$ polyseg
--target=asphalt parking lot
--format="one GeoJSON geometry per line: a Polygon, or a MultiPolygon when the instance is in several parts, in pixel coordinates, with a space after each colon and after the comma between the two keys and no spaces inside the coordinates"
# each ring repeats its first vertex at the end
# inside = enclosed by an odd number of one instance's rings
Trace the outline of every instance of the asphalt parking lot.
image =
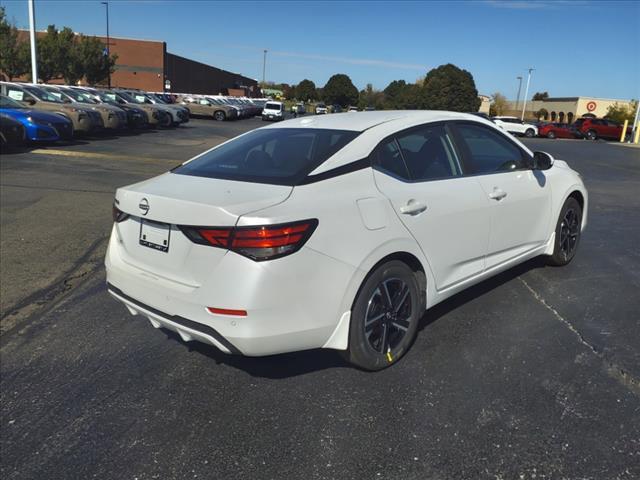
{"type": "Polygon", "coordinates": [[[2,337],[0,341],[1,475],[3,479],[182,479],[186,478],[431,479],[640,479],[640,149],[599,141],[526,139],[531,149],[548,151],[582,173],[590,195],[589,225],[574,261],[565,268],[551,268],[536,259],[474,287],[427,312],[412,350],[395,367],[373,374],[349,367],[335,351],[313,351],[256,359],[226,356],[205,345],[183,343],[176,335],[156,330],[111,298],[105,291],[103,258],[111,223],[111,204],[115,188],[156,175],[223,140],[263,124],[258,119],[222,123],[197,119],[180,128],[1,154],[0,264],[2,337]]]}

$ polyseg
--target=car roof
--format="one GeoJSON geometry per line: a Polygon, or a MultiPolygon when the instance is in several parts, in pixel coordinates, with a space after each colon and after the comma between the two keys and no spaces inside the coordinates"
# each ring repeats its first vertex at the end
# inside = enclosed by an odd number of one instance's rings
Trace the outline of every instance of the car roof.
{"type": "Polygon", "coordinates": [[[326,116],[307,116],[289,120],[262,128],[312,128],[325,129],[346,130],[362,132],[379,125],[392,123],[394,131],[417,124],[456,119],[482,120],[482,118],[474,115],[456,112],[440,111],[388,111],[373,111],[357,112],[349,114],[334,114],[326,116]]]}

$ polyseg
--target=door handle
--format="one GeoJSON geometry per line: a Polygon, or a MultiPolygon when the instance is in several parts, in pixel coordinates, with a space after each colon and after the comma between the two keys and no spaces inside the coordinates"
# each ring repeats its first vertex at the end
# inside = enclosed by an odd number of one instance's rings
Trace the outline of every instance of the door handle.
{"type": "Polygon", "coordinates": [[[499,201],[506,197],[507,196],[507,192],[503,191],[503,190],[496,187],[494,187],[494,190],[489,194],[489,198],[492,199],[499,201]]]}
{"type": "Polygon", "coordinates": [[[411,199],[407,203],[406,205],[401,207],[400,211],[402,214],[414,216],[424,212],[428,207],[424,204],[411,199]]]}

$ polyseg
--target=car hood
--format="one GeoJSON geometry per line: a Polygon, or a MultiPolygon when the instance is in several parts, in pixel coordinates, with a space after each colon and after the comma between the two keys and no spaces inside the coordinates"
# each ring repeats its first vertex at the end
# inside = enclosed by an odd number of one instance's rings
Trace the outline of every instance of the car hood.
{"type": "Polygon", "coordinates": [[[17,109],[4,109],[0,109],[0,113],[5,113],[18,120],[26,120],[27,116],[33,118],[37,120],[48,122],[61,122],[70,121],[63,117],[63,116],[52,113],[48,113],[43,111],[28,109],[29,110],[17,109]]]}

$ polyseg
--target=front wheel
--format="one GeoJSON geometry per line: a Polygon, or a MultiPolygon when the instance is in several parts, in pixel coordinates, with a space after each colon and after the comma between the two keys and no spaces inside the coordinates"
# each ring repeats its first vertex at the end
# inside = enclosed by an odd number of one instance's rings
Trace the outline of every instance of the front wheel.
{"type": "Polygon", "coordinates": [[[224,121],[226,118],[226,116],[224,112],[222,111],[216,111],[214,114],[214,119],[217,121],[224,121]]]}
{"type": "Polygon", "coordinates": [[[548,263],[556,266],[562,266],[566,265],[572,260],[576,253],[580,239],[581,234],[582,216],[582,209],[577,200],[573,197],[569,197],[564,204],[561,210],[557,223],[555,231],[554,251],[549,259],[548,263]]]}
{"type": "Polygon", "coordinates": [[[415,274],[405,263],[394,260],[381,265],[369,275],[360,289],[353,306],[350,324],[349,345],[345,355],[349,362],[363,369],[373,371],[384,369],[401,358],[410,347],[416,335],[419,320],[422,312],[418,284],[415,274]]]}
{"type": "Polygon", "coordinates": [[[550,131],[549,133],[548,131],[547,138],[551,139],[555,139],[556,138],[556,134],[552,131],[550,131]]]}
{"type": "Polygon", "coordinates": [[[596,131],[592,130],[589,130],[586,134],[586,138],[590,140],[595,140],[597,139],[597,135],[596,131]]]}
{"type": "Polygon", "coordinates": [[[535,133],[533,129],[527,129],[525,132],[525,136],[528,138],[530,138],[534,137],[535,133]]]}
{"type": "Polygon", "coordinates": [[[164,116],[161,121],[161,125],[165,128],[169,128],[173,125],[173,121],[171,115],[171,114],[165,112],[164,116]]]}

